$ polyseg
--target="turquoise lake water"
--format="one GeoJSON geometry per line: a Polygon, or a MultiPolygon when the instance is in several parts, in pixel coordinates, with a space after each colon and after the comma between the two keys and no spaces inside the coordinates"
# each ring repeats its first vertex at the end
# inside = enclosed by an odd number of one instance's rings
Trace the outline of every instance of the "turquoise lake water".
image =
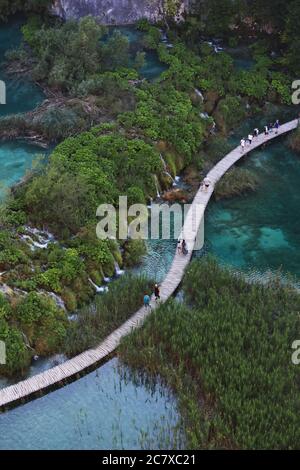
{"type": "Polygon", "coordinates": [[[20,29],[24,21],[21,17],[21,19],[9,21],[8,23],[0,25],[0,79],[6,83],[6,92],[7,94],[6,105],[0,105],[0,117],[6,115],[29,111],[33,109],[44,100],[45,96],[39,87],[30,81],[6,75],[4,68],[1,64],[5,59],[5,53],[10,49],[16,48],[20,45],[22,38],[22,34],[20,29]]]}
{"type": "MultiPolygon", "coordinates": [[[[124,367],[118,368],[118,361],[114,359],[106,364],[79,380],[44,397],[0,415],[0,449],[79,449],[160,448],[175,447],[168,442],[168,437],[176,435],[174,429],[178,424],[178,413],[176,400],[164,386],[158,384],[151,389],[140,383],[135,383],[130,376],[123,378],[127,371],[124,367]]],[[[251,268],[262,274],[282,268],[283,272],[290,272],[300,278],[300,227],[298,215],[300,208],[300,156],[290,151],[286,145],[286,138],[248,156],[239,164],[255,171],[261,180],[257,192],[238,198],[209,205],[206,220],[206,247],[198,256],[208,252],[215,254],[221,262],[240,270],[251,268]]],[[[40,150],[33,146],[13,142],[0,145],[0,178],[8,187],[22,177],[40,150]]],[[[158,280],[162,280],[170,266],[176,246],[176,242],[154,241],[149,244],[149,252],[139,269],[158,280]]],[[[5,49],[4,45],[20,39],[17,25],[9,25],[0,28],[0,57],[5,49]]],[[[236,133],[237,137],[232,139],[233,144],[257,125],[257,119],[245,123],[236,133]]],[[[26,101],[27,106],[34,107],[37,90],[34,86],[31,98],[26,101]]],[[[23,109],[23,100],[18,100],[16,105],[18,110],[23,109]]],[[[267,119],[267,123],[276,116],[273,111],[267,119]]],[[[281,115],[282,121],[289,119],[289,115],[281,115]]],[[[153,68],[158,66],[154,59],[153,68]]],[[[262,120],[258,125],[264,125],[262,120]]],[[[180,441],[175,445],[180,447],[180,441]]]]}
{"type": "Polygon", "coordinates": [[[47,153],[44,149],[40,149],[39,147],[21,142],[11,141],[13,142],[0,143],[0,201],[6,194],[8,189],[23,178],[34,166],[35,162],[39,162],[46,157],[47,153]]]}
{"type": "Polygon", "coordinates": [[[0,416],[0,449],[121,449],[125,448],[132,449],[150,448],[157,449],[180,448],[183,443],[180,438],[175,442],[170,443],[169,436],[178,434],[174,430],[178,424],[178,415],[176,407],[176,401],[163,387],[158,384],[151,389],[123,377],[126,369],[120,374],[117,369],[117,361],[113,359],[96,371],[73,383],[42,398],[10,411],[0,416]]]}
{"type": "MultiPolygon", "coordinates": [[[[167,65],[162,63],[158,58],[156,51],[145,51],[145,65],[141,68],[140,73],[141,77],[151,81],[157,78],[168,68],[167,65]]],[[[129,40],[133,58],[137,52],[142,50],[141,46],[141,42],[145,34],[131,27],[124,26],[120,27],[111,29],[114,30],[120,31],[123,35],[127,37],[129,40]]]]}
{"type": "Polygon", "coordinates": [[[224,263],[242,270],[251,269],[259,273],[274,272],[281,269],[283,274],[289,271],[300,280],[300,156],[289,150],[284,139],[263,149],[256,151],[245,157],[245,161],[240,163],[240,167],[255,171],[259,178],[259,185],[256,192],[237,198],[216,203],[211,203],[208,210],[206,222],[206,250],[214,254],[224,263]]]}
{"type": "MultiPolygon", "coordinates": [[[[5,52],[20,45],[22,36],[20,28],[24,20],[20,18],[9,22],[0,26],[0,79],[5,81],[7,94],[5,105],[0,105],[0,117],[8,115],[32,110],[44,100],[44,95],[39,87],[30,81],[5,75],[5,70],[3,64],[5,57],[5,52]]],[[[36,156],[44,152],[36,146],[20,142],[0,143],[0,200],[4,197],[7,188],[19,181],[31,168],[36,156]]]]}
{"type": "MultiPolygon", "coordinates": [[[[168,442],[171,435],[173,440],[176,433],[173,428],[178,424],[178,414],[176,401],[165,387],[158,384],[149,388],[142,384],[123,378],[126,368],[118,369],[118,362],[115,358],[94,372],[64,388],[35,401],[0,416],[0,449],[59,449],[158,448],[179,447],[180,443],[168,442]]],[[[4,197],[8,188],[20,180],[33,165],[39,155],[48,153],[35,146],[21,142],[0,143],[0,198],[4,197]]],[[[5,76],[3,65],[0,69],[0,79],[5,80],[7,88],[7,105],[0,106],[0,116],[33,110],[45,97],[36,85],[27,81],[5,76]]],[[[4,60],[6,50],[18,46],[21,40],[20,26],[24,20],[20,19],[0,26],[0,63],[4,60]]],[[[147,53],[146,63],[141,73],[147,79],[155,79],[165,68],[158,60],[155,53],[147,53]]],[[[49,367],[52,361],[40,359],[36,367],[32,366],[31,375],[49,367]]],[[[122,27],[122,33],[131,35],[130,42],[137,41],[137,32],[125,31],[122,27]]],[[[0,386],[5,386],[8,382],[2,379],[0,386]]]]}

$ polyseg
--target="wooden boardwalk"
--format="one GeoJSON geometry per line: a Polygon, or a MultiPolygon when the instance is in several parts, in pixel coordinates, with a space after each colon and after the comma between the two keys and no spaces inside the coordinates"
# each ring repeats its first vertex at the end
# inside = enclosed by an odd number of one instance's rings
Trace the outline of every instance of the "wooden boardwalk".
{"type": "MultiPolygon", "coordinates": [[[[60,365],[43,372],[18,383],[0,390],[0,410],[4,410],[10,407],[15,406],[28,400],[40,396],[46,392],[64,384],[69,380],[74,380],[82,373],[94,367],[114,352],[119,345],[122,338],[127,335],[134,329],[141,325],[147,316],[151,313],[150,309],[141,308],[127,321],[104,340],[98,347],[86,351],[60,365]]],[[[251,151],[259,147],[265,143],[296,128],[299,120],[294,120],[281,126],[278,133],[273,132],[268,135],[260,134],[253,142],[251,146],[247,145],[243,154],[239,146],[227,155],[209,172],[208,177],[212,184],[208,191],[199,190],[186,217],[182,235],[187,242],[189,252],[186,256],[176,253],[171,267],[161,286],[161,296],[163,303],[174,294],[181,282],[186,268],[190,262],[195,245],[196,237],[207,205],[214,190],[214,186],[225,173],[239,160],[251,151]]],[[[153,310],[157,307],[153,300],[151,304],[153,310]]]]}

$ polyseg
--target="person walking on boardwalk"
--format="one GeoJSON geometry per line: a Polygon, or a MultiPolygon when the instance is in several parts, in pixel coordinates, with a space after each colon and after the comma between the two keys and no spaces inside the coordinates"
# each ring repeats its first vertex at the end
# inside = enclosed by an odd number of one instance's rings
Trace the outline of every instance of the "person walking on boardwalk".
{"type": "Polygon", "coordinates": [[[259,134],[259,130],[260,129],[256,128],[254,130],[254,137],[256,137],[257,138],[259,134]]]}
{"type": "Polygon", "coordinates": [[[160,300],[160,289],[158,284],[155,284],[154,291],[155,299],[156,301],[160,300]]]}
{"type": "Polygon", "coordinates": [[[188,253],[187,245],[185,240],[183,238],[182,243],[182,253],[183,255],[187,255],[188,253]]]}
{"type": "Polygon", "coordinates": [[[242,154],[244,152],[245,148],[245,140],[243,137],[240,142],[242,154]]]}
{"type": "Polygon", "coordinates": [[[205,192],[207,192],[210,186],[211,182],[208,177],[205,177],[203,181],[202,185],[201,185],[205,192]]]}
{"type": "Polygon", "coordinates": [[[280,125],[279,120],[277,119],[274,126],[276,130],[275,131],[276,134],[278,134],[279,129],[280,125]]]}
{"type": "Polygon", "coordinates": [[[150,296],[147,294],[145,294],[144,299],[144,307],[146,308],[150,308],[151,310],[150,300],[151,302],[150,296]]]}
{"type": "Polygon", "coordinates": [[[252,144],[253,136],[254,135],[250,134],[248,136],[248,140],[250,146],[252,144]]]}
{"type": "Polygon", "coordinates": [[[268,135],[269,134],[269,130],[268,126],[264,126],[264,131],[265,135],[268,135]]]}

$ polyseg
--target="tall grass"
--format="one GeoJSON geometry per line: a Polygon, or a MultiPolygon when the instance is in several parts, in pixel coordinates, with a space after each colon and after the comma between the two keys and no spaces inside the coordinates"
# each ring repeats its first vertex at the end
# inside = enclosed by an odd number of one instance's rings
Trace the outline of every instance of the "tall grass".
{"type": "Polygon", "coordinates": [[[300,445],[299,411],[300,407],[299,387],[300,383],[300,368],[291,363],[292,342],[300,336],[300,296],[289,286],[284,287],[275,282],[266,286],[248,283],[225,269],[218,266],[214,260],[208,259],[192,263],[184,283],[185,305],[172,300],[151,315],[142,328],[123,340],[119,356],[134,369],[145,372],[153,377],[160,375],[177,394],[184,422],[187,441],[190,448],[297,449],[300,445]]]}
{"type": "Polygon", "coordinates": [[[151,293],[151,281],[143,276],[133,276],[129,274],[121,278],[110,284],[108,293],[96,297],[94,302],[81,309],[78,313],[78,320],[73,323],[68,330],[64,348],[66,354],[72,356],[81,352],[100,343],[103,339],[117,328],[139,309],[143,304],[143,299],[145,292],[151,293]]]}

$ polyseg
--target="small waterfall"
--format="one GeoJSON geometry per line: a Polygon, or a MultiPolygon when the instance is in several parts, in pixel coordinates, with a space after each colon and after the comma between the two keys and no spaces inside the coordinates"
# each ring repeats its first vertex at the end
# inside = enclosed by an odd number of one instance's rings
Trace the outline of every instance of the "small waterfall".
{"type": "Polygon", "coordinates": [[[125,271],[120,269],[119,265],[115,260],[115,272],[116,276],[120,276],[124,274],[125,272],[125,271]]]}
{"type": "Polygon", "coordinates": [[[160,31],[161,35],[161,42],[166,43],[168,43],[168,39],[167,34],[164,30],[161,29],[160,31]]]}
{"type": "Polygon", "coordinates": [[[0,284],[0,293],[1,293],[5,296],[11,297],[14,293],[13,289],[11,288],[6,284],[2,284],[1,286],[0,284]]]}
{"type": "Polygon", "coordinates": [[[55,243],[55,237],[50,232],[46,231],[41,231],[35,228],[31,228],[30,226],[25,226],[25,231],[26,229],[27,234],[21,236],[21,239],[28,242],[32,251],[35,251],[36,248],[42,249],[46,249],[50,243],[55,243]],[[32,237],[33,235],[36,239],[35,241],[32,237]]]}
{"type": "Polygon", "coordinates": [[[98,286],[92,281],[93,280],[89,278],[89,281],[91,284],[95,289],[97,294],[99,293],[103,293],[108,292],[108,287],[106,286],[98,286]]]}
{"type": "Polygon", "coordinates": [[[210,131],[210,134],[215,134],[216,130],[216,126],[217,128],[215,121],[213,121],[213,123],[212,127],[210,131]]]}
{"type": "Polygon", "coordinates": [[[75,314],[68,315],[68,320],[71,321],[77,321],[78,319],[78,315],[77,313],[73,313],[75,314]]]}
{"type": "Polygon", "coordinates": [[[160,158],[162,162],[164,170],[166,171],[168,167],[167,168],[167,164],[164,158],[163,157],[163,156],[160,152],[160,158]]]}
{"type": "Polygon", "coordinates": [[[150,200],[150,204],[147,205],[147,208],[150,209],[151,209],[153,203],[153,199],[151,197],[150,200]]]}
{"type": "Polygon", "coordinates": [[[196,90],[194,90],[197,96],[200,97],[202,101],[204,101],[204,97],[201,91],[197,88],[194,89],[196,90]]]}
{"type": "Polygon", "coordinates": [[[47,296],[52,298],[55,302],[58,308],[62,309],[62,310],[66,311],[65,303],[64,302],[61,297],[60,297],[56,294],[53,292],[49,292],[43,291],[42,293],[47,295],[47,296]]]}
{"type": "Polygon", "coordinates": [[[30,246],[30,249],[33,251],[35,251],[36,248],[42,249],[46,249],[48,246],[48,242],[42,243],[37,242],[33,240],[31,236],[27,235],[22,235],[21,238],[24,241],[28,241],[30,246]]]}
{"type": "Polygon", "coordinates": [[[161,197],[160,193],[158,180],[157,175],[153,175],[155,183],[155,185],[157,193],[157,198],[160,198],[161,197]]]}
{"type": "Polygon", "coordinates": [[[175,187],[180,183],[181,179],[179,176],[175,176],[174,182],[173,183],[173,187],[175,187]]]}
{"type": "Polygon", "coordinates": [[[166,174],[171,180],[174,185],[175,181],[174,179],[168,170],[168,166],[162,154],[160,154],[160,158],[162,162],[164,170],[164,174],[166,174]]]}
{"type": "Polygon", "coordinates": [[[225,49],[219,45],[220,41],[215,39],[214,41],[205,41],[205,43],[209,44],[213,49],[215,53],[218,53],[223,51],[225,49]]]}
{"type": "Polygon", "coordinates": [[[171,174],[167,171],[164,171],[164,175],[165,173],[171,180],[174,185],[175,181],[171,174]]]}
{"type": "Polygon", "coordinates": [[[201,112],[200,115],[201,118],[206,120],[210,118],[209,114],[205,112],[201,112]]]}

